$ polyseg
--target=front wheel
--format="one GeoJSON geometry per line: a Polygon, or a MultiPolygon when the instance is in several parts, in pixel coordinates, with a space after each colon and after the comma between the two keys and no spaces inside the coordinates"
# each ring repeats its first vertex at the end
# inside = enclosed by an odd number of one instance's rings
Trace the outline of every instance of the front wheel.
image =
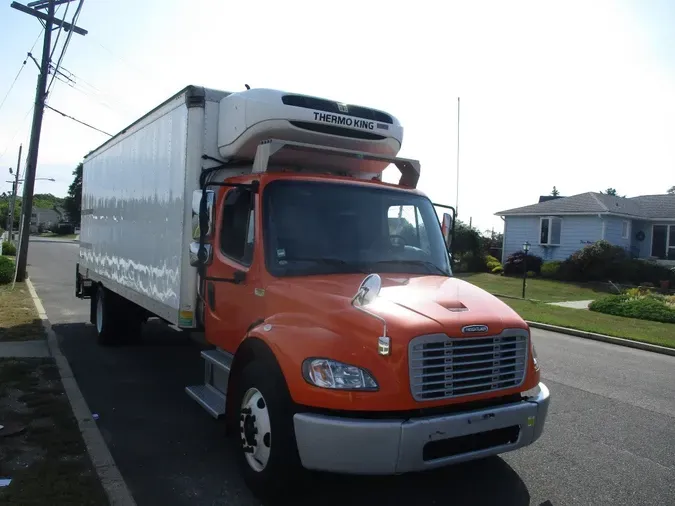
{"type": "Polygon", "coordinates": [[[262,362],[252,362],[244,368],[238,382],[233,408],[238,409],[238,431],[235,442],[238,463],[248,486],[254,494],[261,498],[279,497],[290,492],[302,475],[303,471],[297,450],[292,416],[291,401],[283,376],[262,362]]]}

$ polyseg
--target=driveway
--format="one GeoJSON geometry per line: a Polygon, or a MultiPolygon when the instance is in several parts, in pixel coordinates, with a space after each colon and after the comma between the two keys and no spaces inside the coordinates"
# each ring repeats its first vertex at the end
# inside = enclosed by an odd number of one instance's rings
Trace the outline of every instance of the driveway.
{"type": "MultiPolygon", "coordinates": [[[[414,506],[462,504],[539,505],[602,505],[671,504],[675,493],[675,358],[533,329],[533,337],[542,366],[543,376],[553,395],[545,435],[534,445],[516,452],[431,473],[394,477],[360,478],[316,474],[295,504],[374,506],[400,504],[414,506]]],[[[78,244],[71,242],[31,240],[28,270],[90,408],[100,416],[98,423],[112,454],[139,506],[154,505],[258,505],[241,481],[223,434],[223,427],[186,395],[183,388],[200,380],[203,373],[199,344],[159,324],[150,324],[141,345],[106,349],[96,346],[94,329],[88,322],[88,301],[75,300],[73,284],[78,244]]]]}

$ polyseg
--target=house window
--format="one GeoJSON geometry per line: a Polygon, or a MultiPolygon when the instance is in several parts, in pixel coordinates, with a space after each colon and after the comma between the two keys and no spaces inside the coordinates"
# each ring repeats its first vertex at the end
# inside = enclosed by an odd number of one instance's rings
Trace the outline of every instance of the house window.
{"type": "Polygon", "coordinates": [[[630,222],[626,220],[622,221],[622,238],[624,239],[628,239],[630,235],[630,222]]]}
{"type": "Polygon", "coordinates": [[[675,260],[675,225],[654,225],[652,233],[652,256],[661,259],[675,260]]]}
{"type": "Polygon", "coordinates": [[[540,245],[548,245],[555,246],[560,245],[561,235],[562,219],[557,217],[542,217],[540,220],[540,245]]]}

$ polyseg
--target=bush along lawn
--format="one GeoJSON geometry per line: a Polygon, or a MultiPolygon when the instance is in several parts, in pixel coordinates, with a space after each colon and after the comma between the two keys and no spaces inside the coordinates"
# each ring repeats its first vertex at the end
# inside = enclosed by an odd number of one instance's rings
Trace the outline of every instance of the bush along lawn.
{"type": "Polygon", "coordinates": [[[57,369],[52,359],[0,359],[0,400],[0,422],[5,427],[0,434],[0,477],[11,480],[8,486],[0,487],[0,504],[23,506],[61,505],[95,506],[109,504],[96,472],[88,455],[77,424],[62,386],[57,369]]]}
{"type": "Polygon", "coordinates": [[[16,246],[11,242],[7,241],[3,241],[2,246],[2,255],[5,256],[16,256],[16,246]]]}
{"type": "Polygon", "coordinates": [[[612,295],[606,296],[594,301],[589,308],[592,311],[619,316],[659,322],[675,324],[675,296],[667,296],[635,289],[620,295],[612,295]]]}

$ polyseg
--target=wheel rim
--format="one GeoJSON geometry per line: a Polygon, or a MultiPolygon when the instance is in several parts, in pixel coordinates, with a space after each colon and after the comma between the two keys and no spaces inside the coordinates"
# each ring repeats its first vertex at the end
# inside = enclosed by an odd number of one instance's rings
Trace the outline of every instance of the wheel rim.
{"type": "Polygon", "coordinates": [[[261,393],[256,388],[250,388],[246,393],[243,398],[240,410],[240,434],[242,446],[246,460],[250,467],[255,471],[260,472],[264,470],[269,460],[271,449],[271,425],[267,403],[261,393]]]}
{"type": "Polygon", "coordinates": [[[102,295],[97,296],[96,307],[96,325],[99,335],[102,331],[103,323],[103,304],[102,295]]]}

